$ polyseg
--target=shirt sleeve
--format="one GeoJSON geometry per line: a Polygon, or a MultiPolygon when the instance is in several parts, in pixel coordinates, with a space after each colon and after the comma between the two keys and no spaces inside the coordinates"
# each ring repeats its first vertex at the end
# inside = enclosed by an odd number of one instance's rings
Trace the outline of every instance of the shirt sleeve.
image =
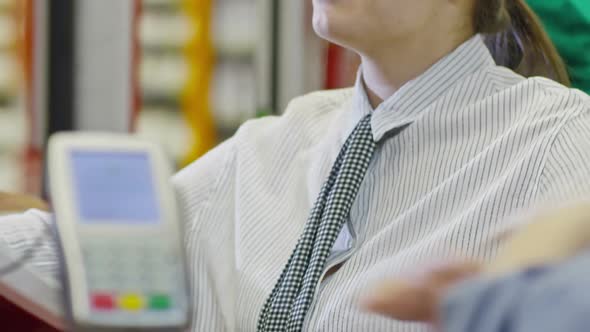
{"type": "Polygon", "coordinates": [[[47,277],[57,280],[58,272],[58,260],[56,244],[56,234],[53,226],[51,214],[37,210],[30,210],[22,214],[18,214],[8,215],[0,217],[0,239],[9,251],[8,256],[18,261],[26,257],[29,250],[33,250],[33,254],[25,263],[33,267],[33,269],[47,277]]]}
{"type": "Polygon", "coordinates": [[[569,119],[556,136],[550,148],[542,171],[538,189],[538,200],[543,208],[558,206],[574,201],[590,199],[590,103],[586,103],[580,112],[569,119]]]}
{"type": "Polygon", "coordinates": [[[444,332],[546,332],[559,331],[580,332],[587,331],[590,326],[590,316],[586,313],[590,312],[590,282],[587,276],[590,272],[590,250],[581,255],[563,263],[552,266],[532,268],[522,272],[494,280],[479,279],[465,282],[451,289],[446,295],[441,308],[442,315],[441,326],[444,332]]]}
{"type": "Polygon", "coordinates": [[[199,159],[176,174],[172,179],[172,183],[175,189],[182,217],[186,224],[186,233],[189,234],[199,228],[198,220],[200,220],[199,215],[203,214],[203,208],[215,200],[216,193],[225,186],[229,185],[228,176],[231,174],[235,152],[234,139],[232,138],[220,145],[203,156],[199,159]]]}
{"type": "Polygon", "coordinates": [[[235,197],[236,147],[232,138],[177,174],[172,181],[175,186],[181,208],[182,217],[185,222],[185,243],[188,261],[188,269],[193,301],[192,331],[235,331],[235,295],[234,287],[237,283],[236,277],[235,236],[235,197]]]}

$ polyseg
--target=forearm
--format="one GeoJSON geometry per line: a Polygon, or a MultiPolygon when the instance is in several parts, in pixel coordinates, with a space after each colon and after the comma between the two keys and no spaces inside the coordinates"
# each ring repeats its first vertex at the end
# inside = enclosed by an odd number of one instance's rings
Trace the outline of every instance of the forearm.
{"type": "Polygon", "coordinates": [[[588,276],[590,272],[590,250],[586,253],[566,262],[544,268],[534,268],[501,278],[472,280],[459,284],[448,292],[442,307],[441,324],[442,331],[463,332],[541,332],[558,331],[581,332],[590,330],[590,318],[587,314],[590,310],[590,280],[588,276]]]}

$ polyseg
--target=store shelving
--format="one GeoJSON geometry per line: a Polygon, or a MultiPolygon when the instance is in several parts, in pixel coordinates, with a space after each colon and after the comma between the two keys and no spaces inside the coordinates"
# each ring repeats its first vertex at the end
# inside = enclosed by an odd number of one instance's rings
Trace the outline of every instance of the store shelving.
{"type": "Polygon", "coordinates": [[[0,107],[4,107],[14,101],[17,93],[18,77],[18,65],[16,57],[16,52],[15,48],[16,44],[17,32],[15,18],[15,0],[0,0],[0,107]]]}
{"type": "MultiPolygon", "coordinates": [[[[191,60],[186,58],[183,49],[195,30],[182,10],[181,1],[169,0],[144,0],[140,34],[142,49],[142,59],[141,72],[144,103],[149,107],[168,107],[172,111],[179,110],[179,97],[180,91],[186,83],[188,67],[191,60]]],[[[237,126],[242,121],[256,113],[256,103],[251,101],[257,99],[248,96],[239,103],[226,103],[235,96],[233,81],[244,81],[243,76],[256,71],[243,68],[255,66],[256,38],[255,34],[256,28],[250,25],[256,21],[257,6],[255,0],[248,1],[216,0],[214,7],[212,25],[214,49],[216,55],[214,81],[212,86],[216,88],[210,92],[213,99],[212,111],[219,126],[224,128],[237,126]]],[[[249,77],[250,85],[255,85],[256,77],[249,77]]]]}

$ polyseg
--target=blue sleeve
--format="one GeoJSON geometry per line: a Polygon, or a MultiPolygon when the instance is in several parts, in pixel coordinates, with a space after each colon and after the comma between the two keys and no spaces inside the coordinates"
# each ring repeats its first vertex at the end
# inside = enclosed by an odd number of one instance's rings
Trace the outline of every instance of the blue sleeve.
{"type": "Polygon", "coordinates": [[[590,332],[590,251],[581,255],[565,262],[553,266],[532,268],[514,275],[492,280],[481,279],[467,281],[453,288],[446,294],[442,308],[441,329],[446,332],[543,332],[565,331],[572,332],[590,332]]]}

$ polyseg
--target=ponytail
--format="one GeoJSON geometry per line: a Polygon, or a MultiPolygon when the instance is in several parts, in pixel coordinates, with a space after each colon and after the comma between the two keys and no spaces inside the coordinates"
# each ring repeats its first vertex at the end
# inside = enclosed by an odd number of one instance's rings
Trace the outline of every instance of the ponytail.
{"type": "Polygon", "coordinates": [[[486,44],[490,50],[497,64],[507,67],[527,77],[536,76],[543,76],[551,78],[567,86],[572,85],[564,62],[546,33],[538,17],[523,0],[476,0],[474,20],[475,32],[484,34],[486,44]]]}

